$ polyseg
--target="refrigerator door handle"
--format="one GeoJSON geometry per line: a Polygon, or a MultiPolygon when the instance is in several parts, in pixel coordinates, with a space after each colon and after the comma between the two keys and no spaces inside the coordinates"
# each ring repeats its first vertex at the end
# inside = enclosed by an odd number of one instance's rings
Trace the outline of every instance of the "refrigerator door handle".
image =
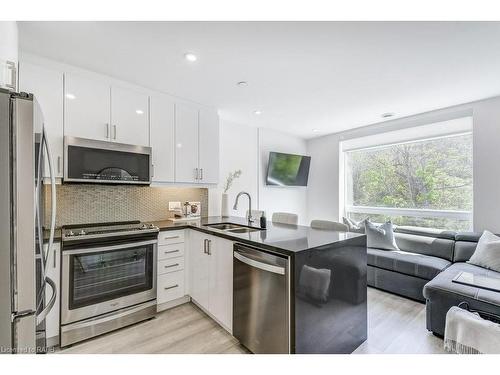
{"type": "MultiPolygon", "coordinates": [[[[45,265],[48,263],[48,259],[50,255],[54,240],[56,208],[56,191],[55,176],[52,161],[52,157],[45,127],[43,127],[42,132],[43,147],[44,147],[47,153],[47,158],[50,176],[51,186],[51,220],[49,238],[48,246],[46,254],[42,251],[42,257],[46,257],[42,261],[45,265]]],[[[47,284],[51,285],[52,293],[52,297],[44,308],[36,315],[36,325],[41,324],[53,307],[55,303],[57,295],[57,289],[54,281],[46,276],[46,267],[43,267],[43,278],[47,284]]]]}
{"type": "Polygon", "coordinates": [[[52,161],[52,157],[46,131],[43,127],[43,134],[44,146],[47,152],[47,156],[50,176],[51,188],[51,221],[50,226],[49,241],[48,245],[47,254],[50,254],[51,249],[53,245],[55,229],[56,211],[56,193],[55,174],[53,168],[52,161]]]}
{"type": "Polygon", "coordinates": [[[57,291],[56,286],[54,281],[48,277],[46,277],[46,281],[51,287],[52,291],[52,295],[49,301],[46,306],[36,317],[36,323],[37,325],[44,321],[47,316],[52,309],[55,304],[57,295],[57,291]]]}

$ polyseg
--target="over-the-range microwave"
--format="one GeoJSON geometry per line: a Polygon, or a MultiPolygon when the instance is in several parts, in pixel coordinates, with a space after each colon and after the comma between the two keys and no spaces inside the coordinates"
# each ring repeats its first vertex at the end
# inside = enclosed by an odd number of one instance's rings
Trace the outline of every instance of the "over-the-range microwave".
{"type": "Polygon", "coordinates": [[[64,136],[64,182],[72,182],[126,184],[151,184],[151,148],[147,147],[81,138],[69,136],[64,136]]]}

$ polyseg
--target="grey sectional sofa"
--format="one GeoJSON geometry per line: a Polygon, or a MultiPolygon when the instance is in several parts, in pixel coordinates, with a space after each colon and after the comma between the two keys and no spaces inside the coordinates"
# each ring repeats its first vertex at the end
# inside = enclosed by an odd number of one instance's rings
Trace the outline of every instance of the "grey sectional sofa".
{"type": "Polygon", "coordinates": [[[475,250],[480,234],[437,230],[433,229],[402,226],[395,228],[396,241],[401,251],[389,251],[372,248],[368,248],[368,285],[419,301],[426,302],[427,322],[427,329],[440,336],[444,335],[445,318],[447,312],[451,306],[455,306],[464,301],[468,302],[471,308],[496,314],[500,314],[500,293],[455,283],[451,281],[460,271],[500,278],[500,273],[492,271],[466,263],[475,250]]]}

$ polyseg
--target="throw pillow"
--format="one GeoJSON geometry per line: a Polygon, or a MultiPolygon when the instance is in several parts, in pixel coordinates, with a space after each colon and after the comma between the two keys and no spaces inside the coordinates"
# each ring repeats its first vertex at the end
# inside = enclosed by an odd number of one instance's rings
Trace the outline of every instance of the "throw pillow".
{"type": "Polygon", "coordinates": [[[364,221],[365,225],[365,232],[367,236],[367,247],[371,248],[375,248],[385,250],[399,250],[395,240],[393,229],[393,225],[391,221],[387,221],[386,223],[376,226],[378,225],[371,223],[368,219],[364,221]]]}
{"type": "Polygon", "coordinates": [[[356,222],[346,217],[343,217],[343,223],[347,225],[348,227],[348,231],[351,232],[361,233],[365,233],[364,221],[369,219],[362,220],[358,222],[356,222]]]}
{"type": "Polygon", "coordinates": [[[485,230],[481,236],[479,240],[475,251],[467,263],[500,272],[500,238],[489,231],[485,230]]]}

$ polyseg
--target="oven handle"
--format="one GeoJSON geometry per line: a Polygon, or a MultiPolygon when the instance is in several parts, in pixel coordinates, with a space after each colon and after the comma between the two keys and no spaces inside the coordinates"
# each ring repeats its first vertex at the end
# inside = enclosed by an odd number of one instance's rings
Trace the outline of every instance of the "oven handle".
{"type": "Polygon", "coordinates": [[[148,240],[150,241],[134,242],[125,244],[109,246],[92,248],[85,248],[69,250],[64,250],[63,255],[87,254],[106,251],[121,250],[134,247],[153,244],[157,244],[159,242],[156,240],[148,240]]]}

